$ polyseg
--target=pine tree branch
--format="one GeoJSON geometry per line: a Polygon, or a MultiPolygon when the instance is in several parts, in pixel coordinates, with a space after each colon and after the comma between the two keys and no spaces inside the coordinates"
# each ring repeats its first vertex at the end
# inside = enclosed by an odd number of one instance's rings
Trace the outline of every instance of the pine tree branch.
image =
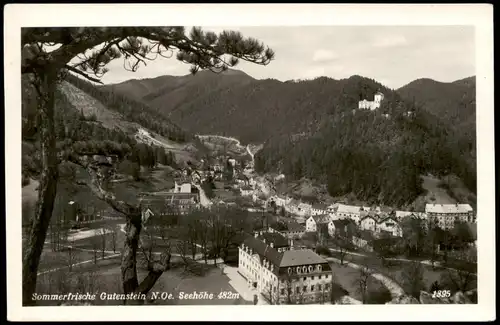
{"type": "Polygon", "coordinates": [[[65,68],[70,71],[79,75],[80,75],[89,80],[100,84],[103,84],[102,81],[96,78],[94,78],[83,72],[71,66],[67,65],[66,64],[65,68]]]}

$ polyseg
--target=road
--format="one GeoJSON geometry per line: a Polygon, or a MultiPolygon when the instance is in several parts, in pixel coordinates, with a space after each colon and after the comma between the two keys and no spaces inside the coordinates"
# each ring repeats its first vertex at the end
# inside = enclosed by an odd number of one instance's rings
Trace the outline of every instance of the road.
{"type": "Polygon", "coordinates": [[[200,203],[203,207],[208,208],[214,203],[206,196],[206,194],[203,189],[199,184],[193,184],[195,183],[191,184],[196,187],[198,189],[200,196],[200,203]]]}
{"type": "MultiPolygon", "coordinates": [[[[427,260],[414,260],[402,258],[387,258],[384,260],[390,261],[394,261],[409,262],[409,263],[413,262],[417,262],[421,264],[432,266],[433,264],[431,261],[427,260]]],[[[344,252],[347,254],[355,256],[368,257],[372,256],[371,255],[363,254],[364,253],[350,252],[344,252]]],[[[458,269],[447,267],[440,265],[442,263],[436,262],[435,261],[434,266],[438,266],[445,269],[450,270],[459,271],[458,269]]],[[[329,250],[333,252],[341,252],[341,250],[335,249],[330,248],[329,250]]],[[[476,273],[471,275],[476,276],[476,273]]]]}
{"type": "MultiPolygon", "coordinates": [[[[388,277],[384,275],[379,273],[375,273],[373,269],[369,269],[372,276],[376,279],[380,281],[390,292],[393,299],[402,295],[405,294],[403,289],[394,281],[388,277]]],[[[349,262],[348,263],[349,267],[356,268],[354,269],[359,269],[363,268],[363,266],[349,262]]],[[[330,257],[326,257],[326,260],[334,262],[340,264],[340,260],[336,258],[330,257]]]]}

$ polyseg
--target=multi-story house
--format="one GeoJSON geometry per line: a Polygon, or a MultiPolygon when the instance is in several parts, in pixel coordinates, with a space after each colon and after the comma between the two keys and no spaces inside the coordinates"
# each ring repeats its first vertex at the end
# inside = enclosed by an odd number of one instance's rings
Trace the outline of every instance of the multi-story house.
{"type": "Polygon", "coordinates": [[[427,215],[430,222],[434,222],[442,229],[452,229],[456,221],[467,222],[475,222],[476,217],[472,208],[469,204],[460,204],[426,204],[425,211],[427,215]]]}
{"type": "Polygon", "coordinates": [[[379,220],[378,215],[371,213],[360,218],[359,222],[359,226],[361,230],[365,230],[373,232],[376,232],[379,220]]]}
{"type": "Polygon", "coordinates": [[[312,207],[310,204],[301,202],[301,203],[298,204],[297,209],[297,214],[304,217],[306,216],[310,216],[311,214],[312,207]]]}
{"type": "Polygon", "coordinates": [[[309,217],[306,221],[306,232],[317,232],[319,225],[322,224],[328,225],[331,220],[329,215],[327,214],[323,214],[325,215],[314,215],[309,217]]]}
{"type": "Polygon", "coordinates": [[[305,226],[295,222],[291,222],[287,224],[287,230],[279,231],[280,234],[289,239],[300,239],[305,233],[305,226]]]}
{"type": "Polygon", "coordinates": [[[379,232],[385,231],[395,237],[401,237],[403,236],[403,232],[401,226],[400,226],[398,221],[395,217],[388,215],[387,216],[380,218],[376,226],[377,227],[376,231],[379,232]]]}
{"type": "Polygon", "coordinates": [[[239,264],[238,271],[247,280],[249,285],[254,288],[266,298],[272,304],[299,304],[316,303],[326,300],[330,293],[332,272],[328,262],[311,250],[294,250],[289,247],[276,248],[274,242],[264,238],[257,233],[253,236],[249,236],[241,245],[239,249],[239,264]]]}
{"type": "Polygon", "coordinates": [[[181,182],[179,182],[179,184],[176,180],[174,183],[174,193],[192,193],[192,186],[190,182],[185,182],[187,181],[181,182]]]}
{"type": "Polygon", "coordinates": [[[328,214],[328,209],[326,205],[322,204],[313,204],[311,208],[311,215],[315,216],[316,215],[323,215],[328,214]]]}
{"type": "Polygon", "coordinates": [[[334,219],[329,222],[328,227],[328,232],[331,237],[335,237],[340,236],[338,237],[350,239],[355,233],[357,229],[356,225],[352,220],[348,219],[334,219]]]}
{"type": "Polygon", "coordinates": [[[367,207],[352,206],[352,205],[339,204],[336,212],[336,216],[340,219],[351,219],[355,221],[357,223],[359,223],[362,211],[368,212],[371,209],[367,207]]]}

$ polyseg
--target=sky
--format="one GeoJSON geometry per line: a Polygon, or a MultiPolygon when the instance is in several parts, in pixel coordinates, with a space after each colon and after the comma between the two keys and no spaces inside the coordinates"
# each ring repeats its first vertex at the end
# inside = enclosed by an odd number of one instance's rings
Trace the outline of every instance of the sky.
{"type": "MultiPolygon", "coordinates": [[[[473,26],[294,26],[278,27],[274,26],[242,27],[211,27],[205,26],[204,29],[219,32],[225,29],[238,30],[245,36],[257,38],[276,52],[275,59],[266,67],[242,61],[234,68],[241,70],[257,79],[273,78],[283,81],[294,79],[311,79],[322,76],[338,79],[347,78],[353,75],[359,75],[374,79],[392,89],[396,89],[416,79],[429,78],[443,82],[449,82],[475,75],[475,39],[473,26]]],[[[101,79],[105,84],[116,83],[131,79],[151,78],[164,75],[182,76],[189,73],[189,65],[176,61],[175,56],[170,59],[160,58],[141,67],[135,72],[128,72],[123,67],[123,59],[115,60],[108,65],[110,71],[101,79]]],[[[191,27],[187,26],[185,30],[189,31],[191,27]]]]}

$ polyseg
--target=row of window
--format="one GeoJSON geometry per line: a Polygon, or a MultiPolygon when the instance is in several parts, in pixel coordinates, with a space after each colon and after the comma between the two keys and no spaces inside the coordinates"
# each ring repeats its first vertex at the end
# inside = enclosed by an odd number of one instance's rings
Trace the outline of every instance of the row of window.
{"type": "MultiPolygon", "coordinates": [[[[311,285],[310,288],[310,292],[314,292],[315,290],[319,291],[323,291],[323,287],[320,283],[319,285],[311,285]]],[[[296,294],[300,294],[301,292],[301,287],[297,286],[295,292],[296,294]]],[[[324,286],[324,291],[329,290],[330,286],[329,284],[325,284],[324,286]]],[[[307,293],[307,286],[303,286],[302,289],[302,293],[307,293]]],[[[281,290],[281,295],[285,295],[285,290],[283,287],[281,290]]],[[[289,293],[291,293],[291,289],[289,289],[289,293]]]]}
{"type": "MultiPolygon", "coordinates": [[[[315,271],[315,268],[311,265],[307,266],[309,267],[303,266],[299,266],[295,268],[289,267],[287,271],[289,275],[290,274],[295,270],[296,273],[299,274],[303,273],[307,273],[307,271],[310,273],[314,271],[315,271]]],[[[317,264],[316,269],[317,272],[321,272],[322,270],[322,266],[317,264]]]]}
{"type": "MultiPolygon", "coordinates": [[[[325,279],[329,279],[329,275],[327,274],[325,275],[324,276],[325,279]]],[[[323,275],[319,275],[318,278],[320,281],[323,277],[323,275]]],[[[311,280],[315,281],[315,276],[311,276],[311,280]]],[[[307,281],[307,278],[309,277],[303,277],[303,281],[307,281]]],[[[284,284],[286,280],[282,279],[281,282],[283,284],[284,284]]]]}

